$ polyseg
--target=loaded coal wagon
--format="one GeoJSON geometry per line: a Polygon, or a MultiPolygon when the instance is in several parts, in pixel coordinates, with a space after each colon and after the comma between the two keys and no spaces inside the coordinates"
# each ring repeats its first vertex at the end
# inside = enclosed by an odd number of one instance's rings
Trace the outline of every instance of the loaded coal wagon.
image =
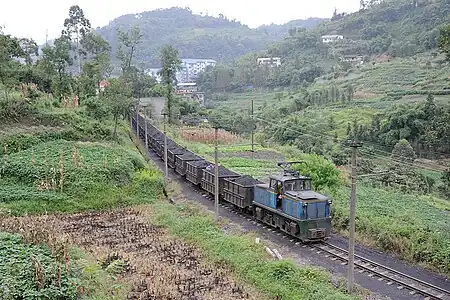
{"type": "Polygon", "coordinates": [[[254,198],[254,186],[257,184],[262,184],[263,182],[253,178],[253,177],[246,175],[236,178],[225,178],[224,181],[223,196],[224,200],[235,205],[236,206],[245,211],[250,212],[252,211],[252,202],[254,198]]]}
{"type": "Polygon", "coordinates": [[[163,141],[164,143],[164,136],[162,132],[158,131],[156,131],[152,136],[151,134],[150,144],[152,149],[156,152],[157,147],[157,143],[160,141],[163,141]]]}
{"type": "Polygon", "coordinates": [[[185,154],[175,156],[175,172],[182,176],[186,176],[187,162],[203,160],[204,159],[199,156],[194,154],[193,152],[186,150],[185,154]]]}
{"type": "Polygon", "coordinates": [[[184,154],[187,150],[177,144],[174,145],[176,146],[170,147],[169,146],[167,151],[168,153],[168,161],[167,163],[169,168],[175,169],[175,161],[177,156],[180,155],[184,154]]]}
{"type": "Polygon", "coordinates": [[[186,179],[195,185],[199,186],[201,184],[203,176],[203,170],[211,164],[210,162],[204,159],[200,160],[186,162],[186,179]]]}
{"type": "MultiPolygon", "coordinates": [[[[159,141],[156,142],[156,154],[164,160],[165,144],[164,138],[163,140],[159,141]]],[[[167,138],[167,145],[168,149],[170,149],[177,146],[177,144],[173,142],[170,138],[167,138]]]]}
{"type": "MultiPolygon", "coordinates": [[[[211,165],[204,169],[203,172],[203,177],[201,183],[201,185],[202,189],[203,189],[211,194],[215,195],[215,165],[211,164],[211,165]]],[[[224,179],[235,178],[242,176],[238,174],[221,166],[219,166],[218,175],[219,173],[219,196],[223,196],[224,179]]]]}

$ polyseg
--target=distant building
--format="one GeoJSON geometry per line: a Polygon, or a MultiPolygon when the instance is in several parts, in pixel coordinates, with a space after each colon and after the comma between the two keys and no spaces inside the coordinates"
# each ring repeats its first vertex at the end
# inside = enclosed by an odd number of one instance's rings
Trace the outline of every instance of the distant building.
{"type": "Polygon", "coordinates": [[[190,83],[195,82],[199,74],[205,70],[209,66],[215,66],[217,62],[211,59],[182,59],[181,70],[177,72],[176,76],[178,83],[190,83]]]}
{"type": "Polygon", "coordinates": [[[325,43],[329,43],[334,42],[338,40],[342,40],[345,38],[341,35],[325,35],[320,38],[322,38],[322,42],[325,43]]]}
{"type": "Polygon", "coordinates": [[[258,65],[268,65],[272,67],[276,66],[277,67],[281,65],[281,58],[279,57],[267,57],[265,58],[258,58],[257,61],[258,65]]]}
{"type": "Polygon", "coordinates": [[[152,68],[151,69],[147,69],[146,72],[149,75],[154,78],[155,78],[155,80],[159,83],[160,83],[162,79],[160,75],[157,73],[161,70],[160,69],[152,68]]]}
{"type": "Polygon", "coordinates": [[[176,93],[179,94],[191,94],[197,92],[197,87],[196,83],[178,83],[177,86],[176,93]]]}
{"type": "Polygon", "coordinates": [[[357,55],[345,55],[341,57],[340,60],[344,62],[355,63],[362,63],[364,58],[363,56],[357,55]]]}
{"type": "Polygon", "coordinates": [[[176,94],[192,100],[198,102],[201,106],[205,106],[205,102],[204,93],[200,92],[198,92],[197,84],[195,83],[178,83],[177,86],[176,90],[176,94]]]}

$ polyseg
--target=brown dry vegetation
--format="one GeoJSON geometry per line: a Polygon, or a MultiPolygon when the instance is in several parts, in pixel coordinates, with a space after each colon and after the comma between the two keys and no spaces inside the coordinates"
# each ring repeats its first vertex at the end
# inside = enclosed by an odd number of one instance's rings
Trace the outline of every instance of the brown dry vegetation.
{"type": "Polygon", "coordinates": [[[132,209],[121,209],[107,212],[98,212],[69,215],[12,218],[3,219],[0,223],[0,230],[17,233],[25,236],[26,241],[36,243],[43,242],[47,243],[56,251],[63,250],[62,255],[66,256],[66,263],[70,262],[67,249],[70,243],[75,244],[83,248],[99,259],[102,267],[111,269],[115,268],[115,273],[119,276],[119,280],[128,284],[131,288],[126,299],[264,299],[263,296],[233,280],[226,269],[208,264],[198,250],[187,244],[170,236],[165,229],[148,223],[148,214],[132,209]]]}
{"type": "MultiPolygon", "coordinates": [[[[213,143],[215,139],[215,133],[213,128],[188,127],[189,126],[180,128],[180,136],[187,141],[205,143],[213,143]]],[[[238,135],[229,132],[221,129],[218,129],[218,139],[220,144],[229,144],[237,142],[242,142],[243,138],[238,135]]]]}

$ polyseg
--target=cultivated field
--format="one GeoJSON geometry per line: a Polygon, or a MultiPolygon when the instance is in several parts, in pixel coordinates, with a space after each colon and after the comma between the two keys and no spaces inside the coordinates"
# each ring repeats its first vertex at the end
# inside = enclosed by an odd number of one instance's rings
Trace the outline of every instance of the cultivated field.
{"type": "Polygon", "coordinates": [[[121,209],[105,212],[97,212],[62,216],[28,217],[3,220],[0,230],[22,233],[32,240],[39,236],[48,236],[47,240],[60,239],[66,235],[71,243],[80,246],[99,259],[101,267],[115,275],[123,282],[127,283],[131,288],[126,295],[127,299],[264,299],[264,297],[247,287],[236,282],[225,269],[206,263],[202,254],[195,248],[169,235],[166,229],[150,224],[144,214],[134,209],[121,209]]]}
{"type": "MultiPolygon", "coordinates": [[[[209,128],[189,127],[180,127],[180,134],[183,139],[193,142],[196,142],[210,144],[214,143],[215,137],[215,131],[213,128],[209,128]]],[[[218,133],[218,140],[220,144],[230,144],[243,141],[243,138],[239,136],[226,131],[219,128],[218,133]]]]}

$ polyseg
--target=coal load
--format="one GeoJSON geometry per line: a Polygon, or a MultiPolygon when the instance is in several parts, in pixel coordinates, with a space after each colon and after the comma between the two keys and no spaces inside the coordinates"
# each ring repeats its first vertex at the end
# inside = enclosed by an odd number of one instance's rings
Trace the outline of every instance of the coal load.
{"type": "Polygon", "coordinates": [[[159,132],[157,132],[154,136],[155,140],[163,140],[164,138],[164,137],[163,133],[159,132]]]}
{"type": "Polygon", "coordinates": [[[200,157],[191,152],[187,152],[182,155],[177,156],[182,160],[196,160],[201,159],[200,157]]]}
{"type": "MultiPolygon", "coordinates": [[[[240,175],[236,173],[221,166],[219,166],[219,177],[237,176],[240,175]]],[[[215,174],[215,166],[216,165],[212,164],[205,169],[211,173],[211,174],[215,174]]]]}
{"type": "Polygon", "coordinates": [[[198,168],[205,168],[211,164],[211,163],[205,160],[200,160],[196,161],[193,161],[188,163],[198,168]]]}
{"type": "Polygon", "coordinates": [[[256,184],[261,184],[262,182],[248,175],[244,175],[244,176],[238,178],[234,180],[234,183],[238,184],[242,186],[252,186],[256,184]]]}

